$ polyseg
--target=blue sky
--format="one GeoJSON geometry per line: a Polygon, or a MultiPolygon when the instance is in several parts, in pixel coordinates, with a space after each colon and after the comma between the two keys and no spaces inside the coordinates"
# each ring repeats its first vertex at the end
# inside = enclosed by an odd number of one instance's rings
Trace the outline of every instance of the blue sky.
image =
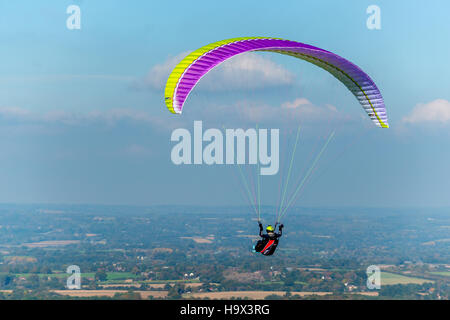
{"type": "MultiPolygon", "coordinates": [[[[0,202],[36,203],[179,204],[245,204],[234,168],[223,166],[174,166],[170,160],[170,132],[177,127],[192,128],[193,120],[203,120],[205,126],[254,127],[256,122],[241,112],[242,105],[258,106],[275,114],[281,105],[304,98],[319,111],[332,104],[346,120],[319,166],[318,173],[304,191],[298,205],[425,206],[448,206],[450,185],[450,63],[449,1],[283,1],[229,1],[221,3],[209,1],[136,2],[132,4],[118,1],[0,1],[0,8],[0,166],[0,202]],[[237,62],[229,78],[221,69],[213,71],[199,85],[186,104],[186,111],[180,118],[170,114],[163,103],[163,88],[171,66],[186,53],[214,41],[233,37],[254,35],[279,37],[311,44],[334,52],[357,64],[375,80],[385,99],[391,128],[383,131],[372,126],[354,98],[337,80],[316,67],[294,59],[268,54],[244,57],[262,69],[272,71],[272,78],[260,81],[250,73],[240,89],[236,87],[240,69],[237,62]],[[71,3],[81,7],[81,30],[66,29],[66,9],[71,3]],[[366,8],[373,3],[381,8],[381,30],[368,30],[366,8]]],[[[319,138],[328,132],[325,119],[301,122],[306,128],[297,153],[295,174],[299,174],[319,138]]],[[[282,129],[282,143],[286,143],[297,124],[274,117],[262,118],[260,126],[282,129]]],[[[264,204],[276,204],[279,176],[262,178],[264,204]]],[[[288,145],[283,145],[280,163],[286,163],[288,145]]]]}

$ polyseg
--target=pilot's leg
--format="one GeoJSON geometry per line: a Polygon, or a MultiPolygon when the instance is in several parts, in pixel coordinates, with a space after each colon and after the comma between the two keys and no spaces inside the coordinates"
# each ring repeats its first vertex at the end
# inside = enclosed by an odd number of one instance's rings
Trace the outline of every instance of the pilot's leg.
{"type": "Polygon", "coordinates": [[[264,242],[263,240],[259,240],[256,244],[255,246],[255,250],[256,252],[260,252],[264,247],[264,242]]]}

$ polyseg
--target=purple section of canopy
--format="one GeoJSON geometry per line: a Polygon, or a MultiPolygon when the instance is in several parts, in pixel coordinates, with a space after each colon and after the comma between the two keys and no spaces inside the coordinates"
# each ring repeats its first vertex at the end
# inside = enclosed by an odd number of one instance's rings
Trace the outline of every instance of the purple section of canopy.
{"type": "Polygon", "coordinates": [[[365,73],[357,66],[343,58],[331,52],[312,46],[294,41],[275,39],[249,39],[230,43],[217,48],[210,51],[201,56],[189,66],[181,77],[176,88],[174,97],[175,101],[174,106],[177,112],[181,112],[185,101],[190,92],[199,80],[209,71],[217,65],[233,56],[250,51],[280,51],[304,54],[313,57],[311,62],[316,62],[329,71],[341,70],[354,81],[344,77],[344,82],[350,83],[350,87],[346,84],[352,92],[359,100],[368,113],[371,112],[368,106],[368,101],[361,94],[361,90],[369,98],[372,103],[371,108],[375,109],[376,113],[383,121],[387,121],[387,117],[382,96],[375,84],[366,73],[365,73]],[[314,61],[314,57],[321,60],[314,61]]]}
{"type": "Polygon", "coordinates": [[[327,52],[327,51],[309,45],[287,40],[269,39],[251,39],[231,43],[217,48],[207,53],[200,57],[189,66],[181,78],[176,89],[175,95],[176,106],[180,112],[189,93],[201,77],[217,65],[235,55],[250,51],[273,50],[286,50],[293,51],[292,49],[298,48],[327,52]]]}

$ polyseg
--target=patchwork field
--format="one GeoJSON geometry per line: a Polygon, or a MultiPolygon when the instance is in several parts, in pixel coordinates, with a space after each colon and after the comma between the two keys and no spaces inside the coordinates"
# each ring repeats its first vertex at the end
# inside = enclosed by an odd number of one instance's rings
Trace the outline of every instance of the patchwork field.
{"type": "MultiPolygon", "coordinates": [[[[224,299],[239,298],[260,299],[264,299],[268,296],[273,295],[283,296],[287,293],[283,291],[228,291],[224,292],[207,292],[187,294],[182,297],[188,298],[201,299],[207,298],[212,299],[224,299]]],[[[306,296],[311,295],[316,295],[321,296],[331,294],[331,292],[291,292],[292,295],[306,296]]]]}
{"type": "MultiPolygon", "coordinates": [[[[287,293],[284,291],[228,291],[224,292],[207,292],[187,294],[183,295],[184,298],[197,299],[202,299],[206,298],[213,299],[218,299],[245,298],[257,300],[265,299],[267,297],[272,295],[283,296],[287,293]]],[[[297,295],[302,297],[315,295],[320,296],[331,294],[331,292],[291,292],[291,295],[297,295]]],[[[370,296],[376,297],[380,294],[377,292],[356,292],[352,294],[370,296]]]]}
{"type": "Polygon", "coordinates": [[[431,272],[431,274],[437,275],[441,276],[450,277],[450,271],[442,271],[440,272],[431,272]]]}
{"type": "Polygon", "coordinates": [[[58,246],[64,246],[72,244],[76,244],[80,243],[80,240],[57,240],[53,241],[42,241],[38,242],[28,243],[22,244],[25,246],[29,248],[40,248],[58,246]]]}
{"type": "Polygon", "coordinates": [[[195,243],[202,244],[208,244],[213,243],[214,239],[214,237],[210,236],[206,237],[179,237],[182,239],[190,239],[194,241],[195,243]]]}
{"type": "MultiPolygon", "coordinates": [[[[100,285],[100,287],[105,288],[123,287],[126,288],[140,288],[142,284],[140,283],[131,283],[127,284],[123,283],[119,283],[117,284],[108,284],[100,285]]],[[[172,286],[176,283],[174,282],[172,283],[169,282],[165,283],[146,283],[147,287],[155,289],[162,289],[168,284],[172,285],[172,286]]],[[[203,285],[203,283],[184,283],[185,287],[188,288],[188,287],[195,288],[199,287],[203,285]]]]}
{"type": "MultiPolygon", "coordinates": [[[[113,297],[117,293],[127,293],[127,290],[53,290],[53,292],[62,295],[73,297],[113,297]]],[[[139,293],[144,300],[152,296],[156,298],[165,298],[167,295],[167,291],[134,291],[135,293],[139,293]]]]}
{"type": "Polygon", "coordinates": [[[401,275],[388,272],[381,272],[381,285],[385,285],[406,284],[422,284],[428,282],[433,282],[435,281],[419,278],[413,277],[409,277],[401,275]]]}

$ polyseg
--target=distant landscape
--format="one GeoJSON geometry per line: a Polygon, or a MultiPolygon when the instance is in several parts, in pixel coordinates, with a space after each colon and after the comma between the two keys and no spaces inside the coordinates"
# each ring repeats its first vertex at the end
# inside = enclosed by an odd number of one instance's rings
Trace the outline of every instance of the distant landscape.
{"type": "MultiPolygon", "coordinates": [[[[27,205],[1,204],[0,209],[0,299],[448,299],[450,291],[450,209],[338,208],[295,208],[284,218],[285,229],[275,256],[267,257],[252,252],[252,246],[258,238],[258,227],[249,207],[199,207],[167,206],[148,207],[85,205],[27,205]],[[66,285],[69,274],[65,271],[70,264],[79,266],[81,273],[81,289],[69,290],[66,285]],[[381,289],[371,289],[366,286],[367,277],[366,270],[371,264],[381,268],[381,289]]],[[[263,217],[273,218],[273,208],[263,207],[263,217]]],[[[267,219],[266,224],[275,222],[267,219]]]]}

